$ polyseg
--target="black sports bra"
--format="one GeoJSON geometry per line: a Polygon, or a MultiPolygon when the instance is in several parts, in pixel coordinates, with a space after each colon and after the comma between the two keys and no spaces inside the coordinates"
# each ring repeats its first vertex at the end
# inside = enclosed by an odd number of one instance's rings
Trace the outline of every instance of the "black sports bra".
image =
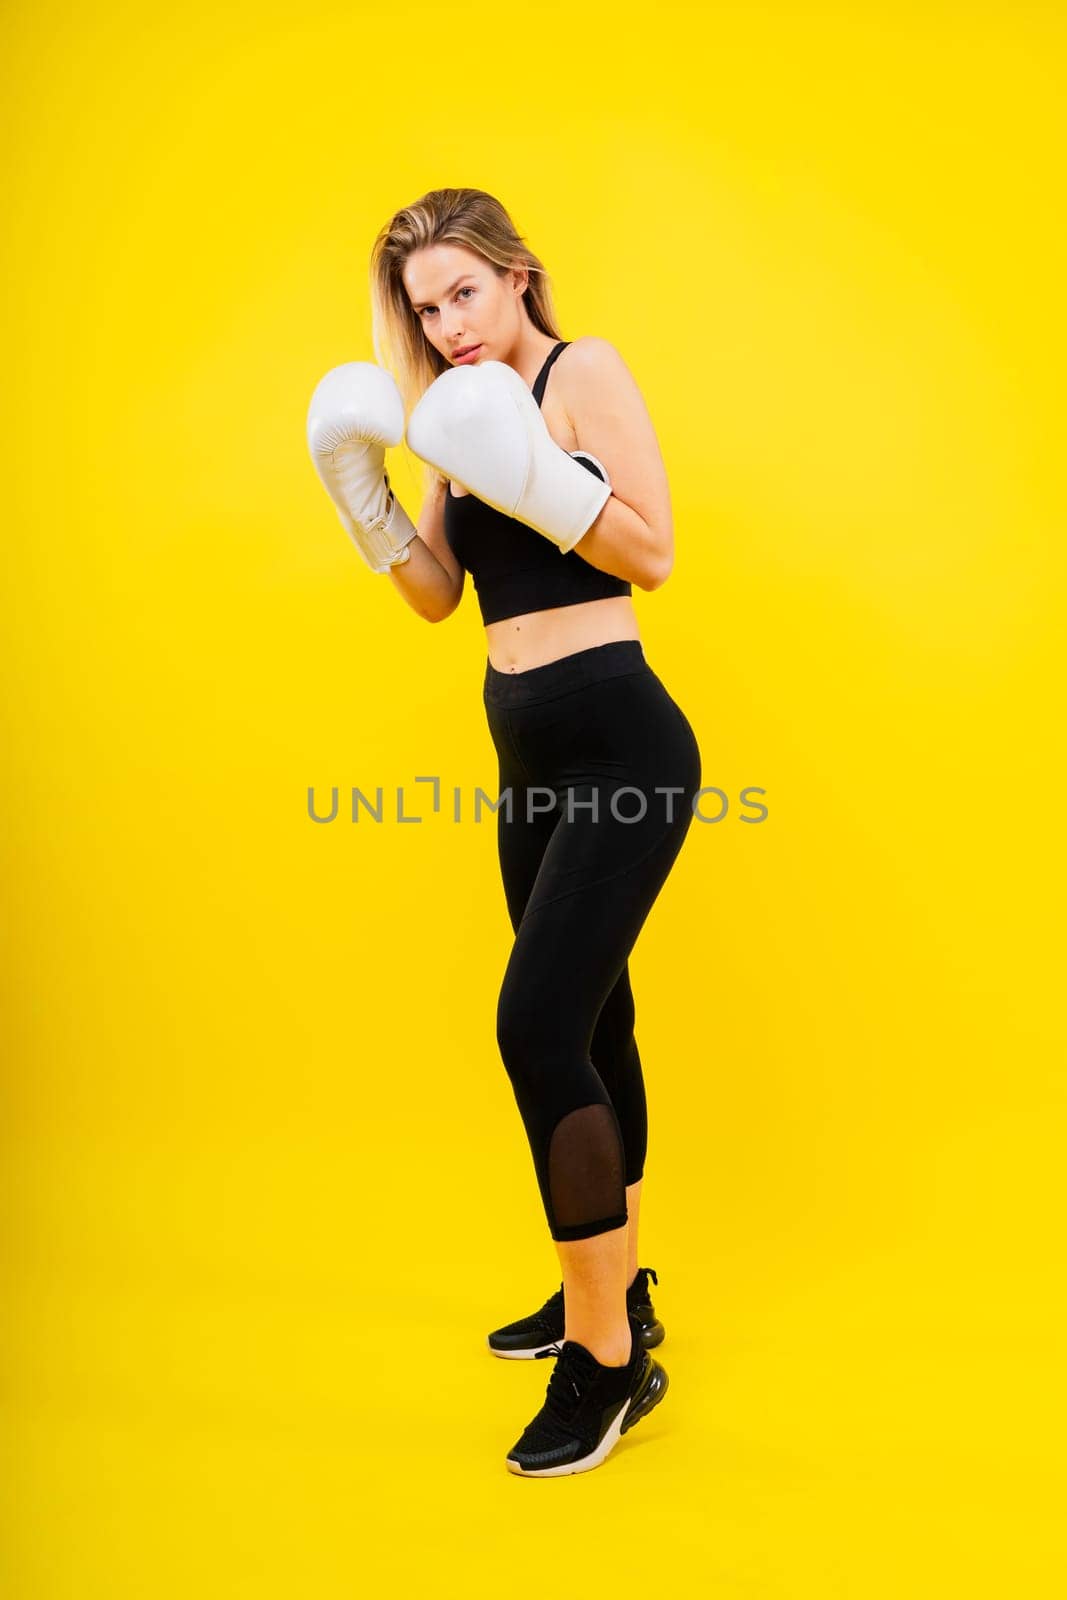
{"type": "MultiPolygon", "coordinates": [[[[580,544],[564,555],[550,539],[515,519],[502,514],[472,494],[455,496],[448,485],[443,516],[446,538],[457,561],[471,573],[484,625],[526,613],[633,593],[631,583],[594,567],[580,555],[580,544]]],[[[532,393],[540,408],[551,366],[570,341],[559,341],[550,352],[533,385],[532,393]]],[[[592,462],[579,455],[579,462],[598,477],[602,476],[592,462]]]]}

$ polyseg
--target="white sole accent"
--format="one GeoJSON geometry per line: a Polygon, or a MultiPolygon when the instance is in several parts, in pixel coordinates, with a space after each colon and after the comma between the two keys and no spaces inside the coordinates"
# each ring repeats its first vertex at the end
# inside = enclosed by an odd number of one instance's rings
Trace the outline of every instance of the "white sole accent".
{"type": "Polygon", "coordinates": [[[539,1352],[551,1349],[559,1341],[551,1340],[536,1348],[509,1351],[497,1349],[487,1342],[487,1347],[493,1355],[507,1359],[535,1359],[539,1352]]]}
{"type": "MultiPolygon", "coordinates": [[[[539,1353],[551,1348],[553,1344],[559,1344],[561,1340],[551,1340],[536,1348],[509,1351],[496,1349],[487,1341],[487,1347],[493,1355],[507,1359],[535,1359],[539,1353]]],[[[657,1345],[662,1342],[662,1337],[656,1341],[657,1345]]],[[[649,1350],[655,1346],[644,1346],[649,1350]]]]}

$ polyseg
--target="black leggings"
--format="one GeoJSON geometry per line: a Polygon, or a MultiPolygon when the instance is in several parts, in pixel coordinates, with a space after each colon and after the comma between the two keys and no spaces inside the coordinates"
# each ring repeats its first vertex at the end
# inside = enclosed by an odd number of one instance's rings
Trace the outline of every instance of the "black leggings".
{"type": "Polygon", "coordinates": [[[486,664],[483,702],[499,761],[498,844],[505,895],[515,937],[497,1004],[497,1039],[532,1149],[537,1180],[553,1240],[576,1240],[616,1229],[627,1222],[626,1187],[643,1176],[647,1139],[646,1105],[628,966],[630,951],[687,835],[701,781],[701,757],[692,727],[647,662],[640,640],[597,645],[517,674],[504,673],[486,664]]]}

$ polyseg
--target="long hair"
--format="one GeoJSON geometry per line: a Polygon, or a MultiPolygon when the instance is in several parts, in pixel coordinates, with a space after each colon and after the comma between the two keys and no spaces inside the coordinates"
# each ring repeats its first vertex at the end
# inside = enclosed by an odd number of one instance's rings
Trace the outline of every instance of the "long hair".
{"type": "MultiPolygon", "coordinates": [[[[533,326],[554,340],[562,337],[554,309],[548,276],[542,262],[527,246],[504,207],[490,194],[474,188],[434,189],[394,214],[375,239],[370,262],[370,287],[373,346],[376,360],[396,378],[407,417],[429,385],[451,365],[428,341],[405,288],[401,274],[409,256],[417,250],[441,243],[462,246],[482,256],[500,276],[511,269],[526,266],[530,278],[522,298],[533,326]]],[[[444,478],[430,468],[425,482],[444,478]]]]}

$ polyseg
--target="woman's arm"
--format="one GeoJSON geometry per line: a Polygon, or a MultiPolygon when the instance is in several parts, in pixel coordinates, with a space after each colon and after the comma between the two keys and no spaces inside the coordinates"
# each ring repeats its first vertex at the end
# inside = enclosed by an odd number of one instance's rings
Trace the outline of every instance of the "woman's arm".
{"type": "Polygon", "coordinates": [[[652,421],[637,384],[618,350],[606,339],[588,336],[575,340],[557,364],[561,402],[575,432],[578,447],[595,455],[607,471],[613,493],[574,549],[594,567],[653,591],[668,578],[673,564],[673,526],[668,479],[652,421]]]}
{"type": "Polygon", "coordinates": [[[410,544],[411,560],[389,569],[394,586],[411,607],[425,620],[432,622],[444,621],[458,606],[463,592],[465,572],[451,552],[444,530],[444,504],[447,485],[435,477],[431,488],[426,495],[417,527],[417,536],[410,544]]]}

